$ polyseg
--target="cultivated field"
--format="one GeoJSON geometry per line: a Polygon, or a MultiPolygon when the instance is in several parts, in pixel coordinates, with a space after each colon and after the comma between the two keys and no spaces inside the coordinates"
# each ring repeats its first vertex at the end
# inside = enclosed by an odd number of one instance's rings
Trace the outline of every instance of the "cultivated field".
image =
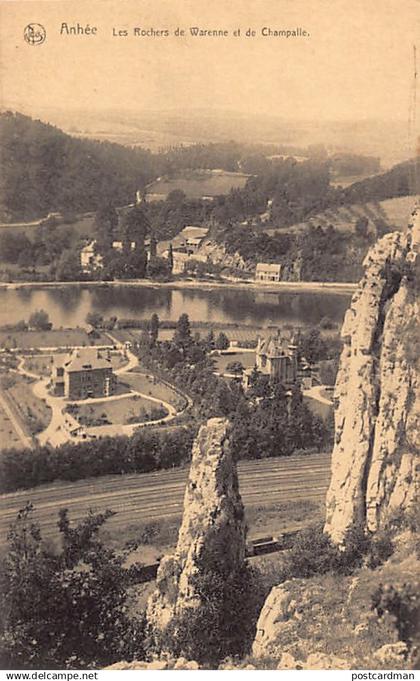
{"type": "Polygon", "coordinates": [[[3,400],[7,398],[2,391],[0,394],[0,449],[17,448],[22,448],[22,443],[10,419],[8,414],[3,406],[3,400]]]}
{"type": "Polygon", "coordinates": [[[24,429],[33,435],[45,429],[50,422],[52,413],[50,407],[44,402],[33,394],[32,389],[32,381],[25,377],[18,375],[13,375],[14,384],[5,392],[12,405],[12,406],[24,429]]]}
{"type": "Polygon", "coordinates": [[[99,345],[111,345],[110,339],[102,333],[99,338],[92,338],[82,329],[54,329],[47,331],[0,331],[0,347],[10,349],[17,349],[31,350],[44,347],[48,348],[99,345]]]}
{"type": "MultiPolygon", "coordinates": [[[[409,196],[407,197],[399,197],[379,202],[375,202],[345,206],[330,209],[322,212],[301,223],[298,223],[290,227],[282,228],[281,231],[301,231],[309,226],[319,226],[326,227],[331,224],[337,229],[341,231],[353,231],[356,221],[361,217],[365,217],[371,222],[376,220],[381,221],[390,227],[395,227],[404,231],[406,229],[409,218],[414,207],[416,196],[409,196]]],[[[278,228],[263,230],[270,234],[276,233],[280,229],[278,228]]]]}

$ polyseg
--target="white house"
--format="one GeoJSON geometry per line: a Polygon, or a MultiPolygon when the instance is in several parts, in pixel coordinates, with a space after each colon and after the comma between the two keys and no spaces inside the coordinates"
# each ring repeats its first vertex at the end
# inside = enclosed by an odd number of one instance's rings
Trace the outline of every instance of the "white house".
{"type": "Polygon", "coordinates": [[[281,270],[282,266],[280,264],[270,263],[258,263],[256,267],[255,278],[256,281],[279,282],[281,279],[281,270]]]}

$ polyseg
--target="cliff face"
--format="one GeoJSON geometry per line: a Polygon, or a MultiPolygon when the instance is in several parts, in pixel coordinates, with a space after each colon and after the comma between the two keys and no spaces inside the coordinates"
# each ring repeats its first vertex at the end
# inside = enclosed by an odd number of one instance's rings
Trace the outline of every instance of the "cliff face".
{"type": "Polygon", "coordinates": [[[216,564],[219,570],[227,576],[245,562],[246,531],[243,505],[240,497],[236,465],[232,458],[227,434],[228,420],[213,418],[201,427],[193,447],[190,474],[184,501],[184,513],[175,554],[162,559],[157,576],[156,589],[149,600],[147,608],[147,620],[152,630],[164,631],[174,617],[184,613],[186,609],[200,606],[200,598],[193,581],[203,568],[216,564]]]}
{"type": "Polygon", "coordinates": [[[388,516],[398,510],[404,511],[412,505],[419,489],[420,405],[419,357],[420,328],[419,275],[420,210],[414,213],[407,233],[393,233],[385,236],[370,250],[364,261],[365,272],[346,315],[341,333],[344,344],[336,383],[335,444],[332,459],[332,478],[328,493],[325,530],[336,543],[341,542],[352,523],[360,523],[372,532],[384,525],[388,516]]]}

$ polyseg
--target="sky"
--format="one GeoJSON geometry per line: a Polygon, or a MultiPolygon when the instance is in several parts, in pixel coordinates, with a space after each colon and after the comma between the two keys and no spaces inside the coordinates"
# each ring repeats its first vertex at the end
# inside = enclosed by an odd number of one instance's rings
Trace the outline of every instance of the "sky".
{"type": "Polygon", "coordinates": [[[135,112],[155,110],[227,109],[247,115],[264,114],[288,119],[329,121],[338,120],[381,119],[407,121],[413,99],[413,45],[420,35],[420,0],[220,0],[54,0],[0,0],[0,98],[2,107],[18,108],[21,103],[34,114],[45,107],[92,110],[125,109],[135,112]],[[23,38],[24,27],[32,21],[45,26],[47,40],[41,45],[28,45],[23,38]],[[277,29],[304,29],[309,35],[302,37],[262,37],[262,27],[277,29]],[[77,24],[98,28],[96,35],[70,36],[60,32],[62,24],[77,24]],[[226,38],[193,37],[188,34],[190,26],[230,31],[226,38]],[[169,37],[135,37],[132,31],[136,28],[170,30],[169,37]],[[178,26],[187,32],[182,38],[172,35],[178,26]],[[113,36],[113,30],[128,30],[128,36],[113,36]],[[246,37],[247,28],[256,31],[255,37],[246,37]],[[239,28],[241,36],[232,35],[239,28]]]}

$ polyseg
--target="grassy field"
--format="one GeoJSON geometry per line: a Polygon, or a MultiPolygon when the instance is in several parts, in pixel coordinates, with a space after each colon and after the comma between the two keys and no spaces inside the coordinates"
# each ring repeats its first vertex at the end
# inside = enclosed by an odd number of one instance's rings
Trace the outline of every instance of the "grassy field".
{"type": "Polygon", "coordinates": [[[44,402],[35,396],[32,391],[32,381],[22,376],[14,375],[14,385],[7,390],[6,394],[14,408],[26,430],[33,435],[46,428],[51,419],[52,412],[49,406],[44,402]]]}
{"type": "MultiPolygon", "coordinates": [[[[76,242],[80,237],[91,236],[94,230],[94,214],[91,215],[77,218],[75,222],[68,224],[62,223],[57,226],[57,229],[72,229],[74,232],[74,241],[76,242]]],[[[0,234],[5,234],[12,230],[14,235],[25,236],[32,241],[38,228],[37,224],[33,225],[29,225],[17,226],[12,226],[2,225],[0,234]]]]}
{"type": "Polygon", "coordinates": [[[105,401],[97,403],[90,403],[74,405],[69,405],[71,409],[71,413],[76,417],[81,424],[88,426],[94,426],[110,424],[126,424],[148,420],[155,418],[154,413],[158,409],[167,413],[163,406],[160,408],[158,404],[136,395],[115,400],[105,401]]]}
{"type": "Polygon", "coordinates": [[[233,362],[240,362],[245,369],[255,366],[255,352],[239,352],[231,353],[225,355],[213,356],[213,358],[215,361],[216,371],[223,374],[226,370],[228,365],[233,362]]]}
{"type": "Polygon", "coordinates": [[[34,355],[26,357],[23,365],[23,369],[29,372],[34,373],[40,376],[48,376],[51,374],[53,362],[53,354],[48,355],[34,355]]]}
{"type": "Polygon", "coordinates": [[[162,400],[174,406],[179,411],[185,407],[185,399],[175,391],[155,377],[144,373],[135,372],[131,372],[124,375],[124,382],[130,386],[133,389],[155,398],[162,400]]]}
{"type": "Polygon", "coordinates": [[[201,170],[182,173],[178,177],[167,179],[158,180],[147,187],[148,195],[158,194],[160,198],[164,198],[173,190],[182,190],[188,198],[200,198],[204,196],[215,196],[229,193],[231,189],[244,187],[247,181],[249,176],[241,173],[229,172],[213,173],[210,171],[201,170]]]}
{"type": "Polygon", "coordinates": [[[54,329],[47,331],[0,331],[0,347],[11,349],[19,348],[24,350],[35,349],[45,347],[66,347],[79,346],[102,345],[111,345],[110,339],[102,333],[98,339],[90,338],[84,330],[75,328],[77,329],[54,329]]]}

